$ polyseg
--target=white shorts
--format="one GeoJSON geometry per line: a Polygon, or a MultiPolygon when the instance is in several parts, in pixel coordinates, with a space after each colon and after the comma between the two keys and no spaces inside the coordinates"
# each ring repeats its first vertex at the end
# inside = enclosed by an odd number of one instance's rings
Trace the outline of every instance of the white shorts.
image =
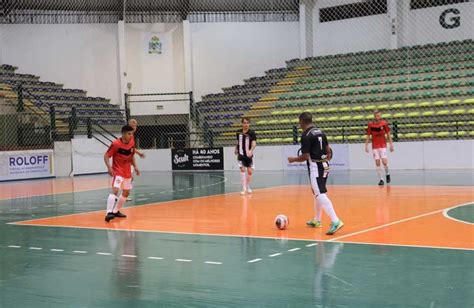
{"type": "Polygon", "coordinates": [[[123,190],[131,190],[133,186],[132,182],[132,178],[124,178],[120,176],[115,176],[113,179],[112,185],[115,189],[116,188],[123,190]]]}
{"type": "Polygon", "coordinates": [[[388,158],[387,157],[387,148],[379,148],[375,149],[372,149],[373,156],[375,160],[384,159],[388,158]]]}

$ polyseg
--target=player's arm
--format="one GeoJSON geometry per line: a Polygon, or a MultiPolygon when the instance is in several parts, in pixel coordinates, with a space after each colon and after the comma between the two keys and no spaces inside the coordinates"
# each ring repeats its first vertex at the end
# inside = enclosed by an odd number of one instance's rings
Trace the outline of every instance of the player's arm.
{"type": "Polygon", "coordinates": [[[140,174],[140,172],[138,168],[136,162],[134,154],[132,157],[132,165],[134,168],[136,175],[139,176],[140,174]]]}
{"type": "Polygon", "coordinates": [[[370,127],[368,127],[367,130],[365,145],[365,150],[367,154],[369,151],[368,145],[370,140],[370,127]]]}
{"type": "Polygon", "coordinates": [[[387,140],[389,141],[390,147],[390,152],[393,152],[394,150],[393,140],[392,139],[390,129],[387,123],[385,132],[386,134],[387,140]]]}
{"type": "Polygon", "coordinates": [[[253,155],[253,153],[257,145],[256,139],[257,140],[255,133],[253,133],[252,136],[251,148],[250,149],[249,157],[252,157],[253,155]]]}
{"type": "Polygon", "coordinates": [[[326,157],[327,161],[330,161],[332,159],[332,155],[333,153],[331,148],[328,142],[327,137],[324,133],[323,138],[323,145],[326,151],[326,157]]]}
{"type": "Polygon", "coordinates": [[[112,168],[110,164],[110,159],[113,155],[115,153],[116,149],[112,143],[109,147],[109,148],[105,154],[104,155],[104,162],[107,168],[108,172],[108,173],[110,176],[114,176],[114,173],[112,168]]]}
{"type": "Polygon", "coordinates": [[[234,150],[235,155],[238,155],[239,137],[239,133],[236,134],[237,139],[236,137],[236,141],[235,152],[234,150]]]}
{"type": "Polygon", "coordinates": [[[305,136],[301,138],[301,141],[302,145],[301,150],[302,154],[296,157],[288,157],[288,163],[304,162],[309,160],[310,158],[311,141],[310,140],[308,136],[305,136]]]}
{"type": "Polygon", "coordinates": [[[136,149],[135,148],[135,153],[141,158],[145,158],[145,154],[136,149]]]}

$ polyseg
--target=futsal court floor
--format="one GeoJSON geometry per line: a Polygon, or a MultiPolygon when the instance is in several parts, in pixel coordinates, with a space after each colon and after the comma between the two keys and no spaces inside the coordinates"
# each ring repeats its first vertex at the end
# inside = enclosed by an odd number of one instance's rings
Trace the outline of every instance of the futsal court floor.
{"type": "Polygon", "coordinates": [[[253,180],[253,195],[240,196],[239,172],[195,172],[146,172],[134,180],[133,200],[125,205],[126,219],[116,219],[109,223],[104,222],[106,196],[109,192],[110,177],[104,175],[82,176],[71,179],[51,179],[0,183],[0,307],[336,307],[474,307],[474,176],[472,170],[422,171],[393,171],[391,185],[378,188],[375,171],[332,172],[328,183],[329,195],[345,227],[333,236],[324,235],[330,223],[323,213],[323,229],[306,228],[305,221],[313,216],[312,196],[306,172],[273,172],[257,170],[253,180]],[[281,232],[273,226],[276,214],[286,214],[291,222],[288,229],[281,232]]]}

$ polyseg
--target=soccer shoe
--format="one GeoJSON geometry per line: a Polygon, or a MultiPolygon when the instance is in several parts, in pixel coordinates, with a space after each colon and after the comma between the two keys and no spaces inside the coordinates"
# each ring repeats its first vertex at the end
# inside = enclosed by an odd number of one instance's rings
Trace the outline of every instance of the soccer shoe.
{"type": "Polygon", "coordinates": [[[344,226],[344,224],[340,219],[337,223],[332,222],[329,229],[326,233],[328,235],[333,235],[335,233],[344,226]]]}
{"type": "Polygon", "coordinates": [[[384,181],[381,179],[378,184],[379,186],[383,186],[384,185],[384,181]]]}
{"type": "Polygon", "coordinates": [[[127,216],[119,211],[115,213],[113,213],[115,217],[124,218],[128,217],[127,216]]]}
{"type": "Polygon", "coordinates": [[[114,213],[110,213],[112,212],[108,213],[107,214],[105,218],[105,221],[108,222],[113,219],[115,218],[115,217],[114,213]]]}
{"type": "Polygon", "coordinates": [[[308,221],[306,222],[307,226],[313,227],[316,228],[320,228],[322,227],[322,223],[319,221],[313,219],[313,220],[308,221]]]}
{"type": "Polygon", "coordinates": [[[391,182],[391,178],[390,174],[387,174],[386,177],[386,182],[389,183],[391,182]]]}
{"type": "Polygon", "coordinates": [[[247,192],[248,194],[252,194],[253,191],[252,190],[249,185],[247,188],[247,192]]]}

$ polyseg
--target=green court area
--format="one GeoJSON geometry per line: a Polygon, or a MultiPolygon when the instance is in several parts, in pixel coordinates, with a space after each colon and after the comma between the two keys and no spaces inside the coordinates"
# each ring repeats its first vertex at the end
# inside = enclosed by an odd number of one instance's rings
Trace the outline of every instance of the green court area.
{"type": "MultiPolygon", "coordinates": [[[[25,226],[7,224],[16,221],[103,210],[107,189],[0,201],[0,307],[277,307],[474,307],[474,250],[428,248],[288,240],[284,238],[261,238],[103,230],[25,226]]],[[[239,173],[147,173],[136,179],[133,200],[128,206],[236,192],[240,190],[239,173]]],[[[474,186],[472,172],[465,171],[429,172],[393,172],[394,184],[425,186],[437,185],[474,186]]],[[[306,172],[256,172],[254,187],[261,188],[293,184],[308,185],[306,172]]],[[[367,189],[378,189],[371,179],[376,178],[371,172],[334,172],[331,184],[366,184],[367,189]]],[[[450,216],[469,221],[472,211],[472,206],[449,210],[450,216]]],[[[233,220],[223,216],[231,225],[233,220]]]]}

